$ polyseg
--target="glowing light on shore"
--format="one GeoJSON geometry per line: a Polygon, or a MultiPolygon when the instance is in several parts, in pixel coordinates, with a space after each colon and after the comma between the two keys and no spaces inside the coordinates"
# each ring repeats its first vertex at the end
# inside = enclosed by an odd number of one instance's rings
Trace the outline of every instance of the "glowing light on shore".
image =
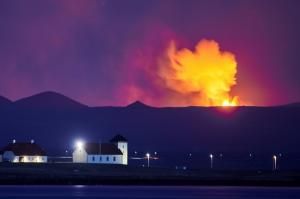
{"type": "Polygon", "coordinates": [[[84,142],[81,140],[77,140],[75,143],[75,147],[79,149],[82,149],[84,146],[84,142]]]}

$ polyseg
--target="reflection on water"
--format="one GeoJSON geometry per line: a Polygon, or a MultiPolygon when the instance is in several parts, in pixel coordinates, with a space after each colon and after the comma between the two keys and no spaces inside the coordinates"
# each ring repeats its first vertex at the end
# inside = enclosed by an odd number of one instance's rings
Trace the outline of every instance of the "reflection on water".
{"type": "Polygon", "coordinates": [[[295,198],[300,198],[300,188],[278,188],[250,187],[202,187],[180,186],[0,186],[0,198],[45,198],[65,199],[66,198],[89,198],[118,199],[196,199],[269,199],[279,199],[288,198],[290,199],[295,198]]]}

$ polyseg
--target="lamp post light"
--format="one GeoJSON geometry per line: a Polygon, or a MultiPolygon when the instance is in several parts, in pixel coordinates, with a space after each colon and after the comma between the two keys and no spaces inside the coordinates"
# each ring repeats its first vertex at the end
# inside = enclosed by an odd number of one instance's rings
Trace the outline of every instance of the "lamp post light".
{"type": "Polygon", "coordinates": [[[212,170],[213,166],[213,156],[214,158],[213,154],[211,154],[209,155],[210,159],[210,167],[212,170]]]}
{"type": "Polygon", "coordinates": [[[277,170],[277,156],[275,155],[273,155],[273,170],[277,170]]]}
{"type": "Polygon", "coordinates": [[[146,153],[147,161],[148,165],[147,163],[149,169],[150,165],[150,154],[148,153],[146,153]]]}

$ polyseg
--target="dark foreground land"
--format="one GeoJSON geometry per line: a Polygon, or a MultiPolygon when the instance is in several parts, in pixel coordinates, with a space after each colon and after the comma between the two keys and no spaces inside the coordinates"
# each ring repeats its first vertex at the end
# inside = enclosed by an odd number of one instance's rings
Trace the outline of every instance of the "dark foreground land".
{"type": "Polygon", "coordinates": [[[109,185],[213,185],[258,186],[300,186],[300,171],[262,171],[257,170],[241,171],[201,170],[179,170],[163,168],[148,168],[105,165],[71,164],[72,163],[56,164],[20,164],[0,163],[0,184],[5,185],[31,184],[44,185],[71,185],[75,184],[86,185],[94,185],[98,184],[109,185]]]}

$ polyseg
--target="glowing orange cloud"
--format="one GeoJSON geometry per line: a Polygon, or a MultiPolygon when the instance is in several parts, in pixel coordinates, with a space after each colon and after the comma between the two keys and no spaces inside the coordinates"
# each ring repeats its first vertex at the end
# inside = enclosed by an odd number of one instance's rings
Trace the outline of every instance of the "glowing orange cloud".
{"type": "Polygon", "coordinates": [[[236,83],[237,66],[237,62],[234,55],[232,53],[225,51],[221,51],[218,43],[212,40],[201,40],[195,47],[194,51],[185,48],[178,50],[175,45],[175,42],[172,42],[166,52],[165,58],[159,61],[159,65],[158,74],[164,83],[165,87],[187,98],[193,98],[189,101],[190,105],[211,106],[234,106],[239,105],[239,101],[238,96],[231,96],[230,92],[232,88],[236,83]]]}

